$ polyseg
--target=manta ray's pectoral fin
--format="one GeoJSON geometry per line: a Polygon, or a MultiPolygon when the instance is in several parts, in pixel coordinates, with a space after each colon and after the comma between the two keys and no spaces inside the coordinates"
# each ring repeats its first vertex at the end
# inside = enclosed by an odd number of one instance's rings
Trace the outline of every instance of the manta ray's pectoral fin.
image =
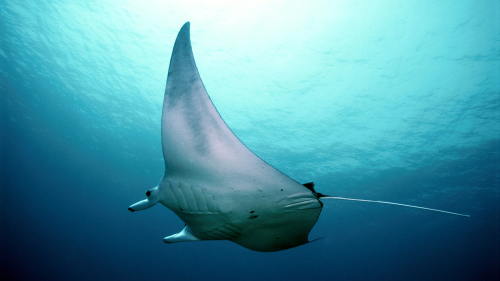
{"type": "Polygon", "coordinates": [[[132,205],[127,209],[131,211],[132,212],[142,210],[152,207],[154,205],[159,202],[160,197],[160,193],[157,185],[157,187],[151,189],[146,192],[147,199],[138,202],[132,205]]]}
{"type": "Polygon", "coordinates": [[[163,240],[166,243],[187,242],[199,241],[202,240],[194,236],[190,228],[186,225],[184,229],[180,232],[176,234],[165,237],[163,240]]]}

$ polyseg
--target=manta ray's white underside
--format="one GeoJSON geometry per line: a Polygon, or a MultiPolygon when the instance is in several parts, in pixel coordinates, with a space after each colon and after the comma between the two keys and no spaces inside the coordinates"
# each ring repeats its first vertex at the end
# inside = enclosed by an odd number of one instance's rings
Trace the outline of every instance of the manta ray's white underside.
{"type": "Polygon", "coordinates": [[[175,42],[170,63],[164,100],[161,131],[163,152],[165,163],[165,174],[158,186],[148,192],[148,198],[129,207],[133,211],[147,208],[159,202],[177,214],[187,225],[182,232],[165,238],[164,242],[172,242],[206,240],[229,240],[249,249],[259,251],[278,251],[308,243],[308,234],[316,222],[322,209],[322,204],[311,185],[305,187],[277,170],[252,153],[232,132],[221,118],[210,99],[204,87],[196,67],[192,51],[188,21],[181,29],[175,42]]]}

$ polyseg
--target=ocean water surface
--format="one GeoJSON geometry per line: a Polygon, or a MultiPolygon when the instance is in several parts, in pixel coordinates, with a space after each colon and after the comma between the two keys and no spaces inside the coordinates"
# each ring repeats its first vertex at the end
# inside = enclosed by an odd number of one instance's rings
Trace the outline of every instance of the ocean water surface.
{"type": "Polygon", "coordinates": [[[499,280],[500,270],[500,2],[495,0],[465,1],[392,1],[192,1],[90,1],[0,0],[0,280],[499,280]],[[395,206],[325,199],[323,212],[308,238],[322,240],[292,249],[273,253],[253,252],[228,241],[164,244],[161,238],[179,232],[185,224],[172,212],[161,205],[131,214],[126,208],[143,198],[146,191],[157,184],[164,172],[160,133],[161,109],[170,56],[177,32],[186,21],[190,21],[194,56],[203,82],[219,113],[231,129],[255,154],[300,183],[315,181],[317,192],[337,196],[396,202],[469,214],[469,218],[395,206]]]}

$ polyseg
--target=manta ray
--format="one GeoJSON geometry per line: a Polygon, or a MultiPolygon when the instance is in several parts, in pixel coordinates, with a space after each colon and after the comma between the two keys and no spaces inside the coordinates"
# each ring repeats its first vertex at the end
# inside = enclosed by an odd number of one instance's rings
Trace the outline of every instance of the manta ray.
{"type": "Polygon", "coordinates": [[[251,152],[235,135],[225,123],[217,111],[206,91],[195,64],[190,38],[190,23],[186,22],[180,30],[176,39],[171,56],[164,99],[161,124],[161,140],[166,172],[158,185],[146,192],[147,198],[128,207],[131,212],[145,209],[160,203],[174,212],[185,224],[184,229],[176,234],[165,237],[162,241],[169,243],[209,240],[228,240],[251,250],[265,252],[270,252],[288,249],[309,243],[308,235],[318,219],[323,207],[322,199],[337,199],[372,202],[398,205],[466,216],[451,212],[397,203],[329,196],[316,192],[313,183],[301,184],[276,169],[251,152]]]}

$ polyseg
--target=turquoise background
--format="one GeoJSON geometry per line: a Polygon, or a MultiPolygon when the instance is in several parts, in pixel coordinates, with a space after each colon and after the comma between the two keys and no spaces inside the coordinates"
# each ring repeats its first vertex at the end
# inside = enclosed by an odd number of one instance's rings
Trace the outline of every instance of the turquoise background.
{"type": "Polygon", "coordinates": [[[286,280],[497,280],[500,276],[500,1],[491,1],[193,1],[40,1],[4,0],[0,2],[0,55],[1,275],[3,280],[286,280]],[[309,238],[326,237],[313,243],[280,253],[255,253],[226,241],[163,245],[162,238],[182,230],[184,223],[162,205],[132,215],[126,207],[144,198],[144,192],[157,184],[164,172],[160,135],[161,108],[169,60],[176,34],[185,21],[190,21],[193,51],[202,80],[219,113],[236,135],[257,155],[300,183],[314,181],[318,192],[338,196],[397,202],[470,214],[470,218],[371,203],[327,200],[319,220],[309,238]]]}

